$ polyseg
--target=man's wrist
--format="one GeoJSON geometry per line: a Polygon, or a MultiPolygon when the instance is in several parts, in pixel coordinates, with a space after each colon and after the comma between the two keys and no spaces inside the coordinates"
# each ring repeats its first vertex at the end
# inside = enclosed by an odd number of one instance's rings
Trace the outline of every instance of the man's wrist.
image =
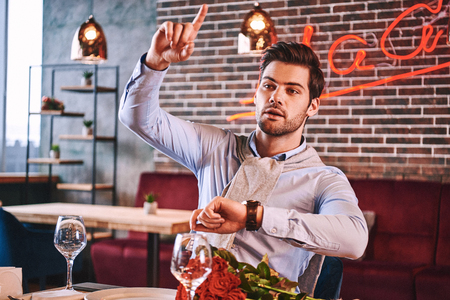
{"type": "Polygon", "coordinates": [[[162,71],[168,68],[171,65],[168,62],[159,57],[159,58],[154,55],[149,55],[149,53],[147,53],[144,60],[144,64],[149,68],[153,70],[160,71],[162,71]]]}

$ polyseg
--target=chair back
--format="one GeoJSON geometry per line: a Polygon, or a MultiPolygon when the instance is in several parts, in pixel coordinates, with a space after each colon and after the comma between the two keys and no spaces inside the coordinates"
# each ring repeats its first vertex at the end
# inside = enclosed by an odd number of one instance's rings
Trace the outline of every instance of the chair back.
{"type": "Polygon", "coordinates": [[[18,263],[23,261],[24,259],[23,255],[25,251],[16,251],[23,245],[23,241],[26,236],[26,230],[18,220],[14,216],[7,212],[1,207],[0,208],[0,266],[15,266],[19,267],[18,263]]]}
{"type": "Polygon", "coordinates": [[[143,172],[140,176],[138,187],[135,200],[135,207],[142,207],[145,200],[145,195],[152,193],[157,195],[158,208],[163,208],[193,210],[197,208],[198,202],[198,183],[197,179],[193,174],[179,173],[167,173],[143,172]]]}
{"type": "Polygon", "coordinates": [[[322,265],[321,272],[317,281],[316,286],[314,292],[314,298],[323,299],[327,300],[330,299],[340,299],[340,292],[342,283],[343,275],[343,263],[339,258],[326,256],[322,265]]]}
{"type": "Polygon", "coordinates": [[[438,237],[436,253],[435,264],[437,265],[449,267],[450,265],[450,218],[448,217],[450,214],[450,184],[447,183],[442,185],[440,210],[439,225],[438,237]]]}
{"type": "MultiPolygon", "coordinates": [[[[142,207],[145,200],[145,195],[152,193],[157,195],[158,208],[176,209],[193,210],[197,208],[199,195],[198,192],[198,182],[196,177],[191,173],[173,173],[151,172],[143,172],[140,176],[135,201],[135,207],[142,207]]],[[[146,233],[129,231],[128,238],[147,240],[148,235],[146,233]]]]}
{"type": "MultiPolygon", "coordinates": [[[[54,232],[51,230],[28,229],[10,213],[0,207],[0,266],[13,266],[22,268],[24,292],[28,292],[28,287],[27,283],[29,279],[39,278],[41,289],[45,288],[45,280],[46,276],[61,274],[65,274],[67,266],[64,258],[54,246],[53,241],[54,232]]],[[[82,267],[82,254],[80,253],[75,261],[73,271],[79,271],[82,267]]]]}

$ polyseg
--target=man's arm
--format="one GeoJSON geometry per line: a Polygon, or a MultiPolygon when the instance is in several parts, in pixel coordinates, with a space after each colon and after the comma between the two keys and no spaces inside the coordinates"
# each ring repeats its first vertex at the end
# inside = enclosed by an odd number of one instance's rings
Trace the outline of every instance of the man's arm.
{"type": "MultiPolygon", "coordinates": [[[[334,175],[329,175],[318,188],[321,192],[317,205],[318,209],[317,213],[302,213],[292,209],[273,207],[261,207],[261,227],[258,232],[281,239],[294,246],[303,248],[316,253],[325,255],[346,257],[354,259],[358,258],[363,254],[368,241],[368,231],[363,215],[357,205],[355,195],[346,181],[335,181],[334,175]]],[[[246,210],[245,206],[233,200],[217,197],[203,210],[197,210],[192,214],[190,223],[193,230],[218,233],[233,233],[245,228],[246,210]]]]}
{"type": "Polygon", "coordinates": [[[121,98],[119,117],[121,123],[131,130],[151,146],[184,165],[195,173],[197,164],[202,155],[203,151],[209,151],[205,147],[218,143],[226,135],[223,130],[210,126],[195,124],[170,115],[159,107],[159,90],[170,63],[174,63],[188,59],[194,50],[193,42],[206,16],[207,6],[203,5],[193,23],[180,24],[169,22],[163,23],[153,37],[151,46],[147,54],[143,56],[136,66],[121,98]]]}
{"type": "MultiPolygon", "coordinates": [[[[191,230],[197,231],[210,232],[224,234],[233,233],[245,228],[247,217],[247,210],[245,205],[229,199],[217,195],[212,202],[203,209],[195,210],[191,216],[190,223],[191,230]]],[[[264,206],[258,206],[256,216],[257,228],[260,228],[262,224],[264,206]]]]}

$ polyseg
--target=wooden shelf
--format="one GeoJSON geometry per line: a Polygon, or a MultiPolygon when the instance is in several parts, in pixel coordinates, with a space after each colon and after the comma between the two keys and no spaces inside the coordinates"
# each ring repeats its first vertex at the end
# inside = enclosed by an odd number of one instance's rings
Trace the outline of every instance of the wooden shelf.
{"type": "Polygon", "coordinates": [[[28,158],[28,163],[37,164],[82,164],[84,163],[83,160],[63,159],[43,158],[30,158],[29,160],[28,158]]]}
{"type": "MultiPolygon", "coordinates": [[[[26,173],[23,172],[13,173],[0,172],[0,184],[10,184],[25,183],[26,179],[26,173]]],[[[47,183],[50,177],[46,174],[34,173],[29,173],[28,176],[28,182],[31,183],[47,183]]],[[[52,175],[52,182],[58,182],[59,180],[59,176],[57,175],[52,175]]]]}
{"type": "Polygon", "coordinates": [[[74,117],[84,117],[84,113],[72,112],[67,112],[59,110],[43,110],[39,112],[31,112],[30,114],[49,115],[63,116],[74,117]]]}
{"type": "MultiPolygon", "coordinates": [[[[91,93],[94,92],[94,86],[92,85],[89,85],[85,86],[61,86],[61,90],[75,92],[91,93]]],[[[98,93],[102,93],[115,92],[116,90],[116,88],[105,87],[101,86],[97,86],[97,91],[98,93]]]]}
{"type": "MultiPolygon", "coordinates": [[[[93,140],[93,135],[60,135],[59,138],[61,140],[84,140],[89,141],[93,140]]],[[[112,137],[106,136],[96,136],[96,140],[99,141],[115,141],[115,137],[111,136],[112,137]]]]}
{"type": "MultiPolygon", "coordinates": [[[[79,184],[65,183],[60,183],[55,187],[60,190],[66,190],[85,191],[92,191],[93,189],[93,185],[91,184],[83,184],[77,183],[79,184]]],[[[95,190],[112,190],[114,185],[110,184],[95,184],[95,190]]]]}

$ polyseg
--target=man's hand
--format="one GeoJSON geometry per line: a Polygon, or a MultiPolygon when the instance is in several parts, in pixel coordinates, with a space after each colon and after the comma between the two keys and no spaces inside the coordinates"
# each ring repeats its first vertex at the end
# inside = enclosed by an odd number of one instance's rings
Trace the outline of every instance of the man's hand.
{"type": "Polygon", "coordinates": [[[221,197],[216,197],[203,209],[196,209],[191,216],[190,223],[191,230],[224,234],[233,233],[245,228],[247,213],[246,206],[233,200],[221,197]],[[197,224],[198,221],[201,224],[197,224]]]}
{"type": "Polygon", "coordinates": [[[184,61],[190,57],[194,50],[194,41],[203,22],[206,16],[208,9],[207,5],[203,4],[193,22],[191,23],[175,23],[168,21],[163,23],[154,35],[152,40],[152,44],[147,54],[146,60],[145,64],[152,69],[157,70],[163,70],[173,63],[184,61]]]}

